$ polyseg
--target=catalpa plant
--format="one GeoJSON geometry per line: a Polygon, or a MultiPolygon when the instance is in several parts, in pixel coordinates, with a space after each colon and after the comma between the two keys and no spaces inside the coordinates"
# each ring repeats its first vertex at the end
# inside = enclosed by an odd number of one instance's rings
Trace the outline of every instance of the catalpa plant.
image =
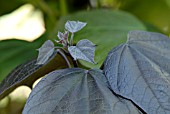
{"type": "Polygon", "coordinates": [[[23,110],[23,114],[147,114],[170,114],[170,39],[166,36],[159,33],[140,31],[135,30],[128,33],[128,38],[127,42],[112,49],[107,56],[100,69],[89,69],[84,66],[79,64],[78,59],[83,60],[95,64],[94,58],[96,45],[86,39],[80,40],[76,45],[74,41],[73,42],[75,33],[79,31],[86,26],[86,23],[77,21],[67,21],[65,25],[65,32],[58,32],[58,39],[53,42],[49,40],[44,43],[38,50],[39,54],[37,59],[23,64],[14,69],[0,85],[0,99],[1,99],[17,87],[23,84],[30,86],[36,79],[45,75],[33,89],[29,97],[23,110]]]}

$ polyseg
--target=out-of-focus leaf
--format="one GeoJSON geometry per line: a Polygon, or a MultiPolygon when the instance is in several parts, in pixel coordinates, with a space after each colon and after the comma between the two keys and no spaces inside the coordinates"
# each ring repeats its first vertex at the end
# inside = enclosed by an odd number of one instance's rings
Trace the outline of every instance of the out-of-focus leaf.
{"type": "Polygon", "coordinates": [[[118,97],[113,94],[108,87],[107,82],[107,81],[101,70],[94,69],[90,70],[86,70],[78,68],[71,68],[69,69],[57,70],[52,72],[42,79],[35,87],[29,97],[23,111],[23,114],[139,114],[140,112],[130,101],[118,97]]]}
{"type": "Polygon", "coordinates": [[[50,40],[48,40],[38,49],[39,53],[36,64],[40,64],[38,65],[46,63],[50,57],[51,57],[54,52],[54,45],[52,41],[50,40]]]}
{"type": "Polygon", "coordinates": [[[165,0],[165,1],[170,8],[170,1],[169,0],[165,0]]]}
{"type": "MultiPolygon", "coordinates": [[[[62,56],[57,53],[57,50],[44,65],[37,65],[36,62],[37,60],[35,59],[28,62],[20,65],[13,70],[2,82],[0,85],[0,99],[1,99],[7,95],[16,88],[21,85],[26,85],[30,87],[32,87],[32,84],[39,78],[43,76],[48,73],[57,69],[63,68],[67,68],[68,67],[66,62],[62,57],[62,56]]],[[[70,60],[72,60],[69,57],[67,58],[70,60]]]]}
{"type": "Polygon", "coordinates": [[[112,89],[114,92],[126,98],[130,99],[140,107],[148,114],[170,114],[170,100],[169,102],[170,96],[170,40],[168,37],[158,33],[147,32],[141,31],[133,31],[128,34],[128,40],[126,43],[119,46],[113,49],[108,55],[104,65],[104,71],[108,79],[112,89]]]}
{"type": "Polygon", "coordinates": [[[168,0],[125,0],[119,1],[121,0],[114,0],[117,1],[120,7],[120,9],[127,11],[133,14],[139,18],[140,19],[154,25],[160,29],[161,30],[168,35],[170,34],[170,14],[169,16],[170,9],[169,5],[167,1],[170,1],[168,0]]]}
{"type": "Polygon", "coordinates": [[[36,49],[40,47],[41,43],[41,42],[42,41],[38,40],[34,42],[28,42],[20,40],[2,40],[4,41],[0,41],[0,52],[1,56],[0,59],[0,82],[7,76],[10,71],[20,64],[32,59],[33,57],[34,59],[37,55],[37,53],[36,49]]]}
{"type": "Polygon", "coordinates": [[[91,11],[84,11],[76,13],[72,15],[61,18],[61,19],[58,24],[58,28],[56,29],[61,30],[65,29],[63,27],[65,23],[68,20],[77,20],[88,23],[88,26],[87,26],[83,29],[74,35],[74,43],[78,42],[81,39],[87,39],[91,41],[95,44],[97,45],[95,59],[98,64],[96,65],[91,64],[87,62],[81,61],[82,64],[88,67],[94,68],[95,67],[100,67],[108,53],[113,47],[118,45],[126,41],[126,36],[129,30],[144,30],[146,29],[142,22],[141,22],[136,18],[130,14],[125,12],[120,11],[106,10],[93,10],[91,11]]]}
{"type": "Polygon", "coordinates": [[[65,29],[72,33],[74,33],[80,30],[84,27],[85,27],[87,23],[76,21],[67,21],[65,25],[65,29]]]}
{"type": "Polygon", "coordinates": [[[22,5],[24,4],[24,2],[19,0],[0,0],[0,16],[6,14],[6,13],[10,13],[12,11],[16,9],[22,5]]]}
{"type": "Polygon", "coordinates": [[[90,41],[86,39],[82,39],[84,40],[80,40],[77,44],[76,46],[72,46],[68,47],[68,50],[74,59],[75,60],[79,59],[87,61],[92,63],[96,63],[94,62],[95,48],[96,46],[90,41]]]}

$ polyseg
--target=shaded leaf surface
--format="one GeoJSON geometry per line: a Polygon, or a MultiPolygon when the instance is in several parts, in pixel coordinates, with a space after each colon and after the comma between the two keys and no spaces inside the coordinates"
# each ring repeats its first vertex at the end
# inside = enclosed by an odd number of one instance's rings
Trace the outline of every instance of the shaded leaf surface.
{"type": "Polygon", "coordinates": [[[95,46],[91,41],[84,39],[82,40],[80,40],[77,44],[76,46],[72,46],[68,47],[68,50],[74,59],[74,60],[81,59],[92,63],[96,63],[94,61],[95,50],[95,46]]]}
{"type": "Polygon", "coordinates": [[[52,72],[42,79],[35,87],[29,97],[23,111],[23,114],[74,114],[139,114],[140,112],[130,101],[117,97],[112,93],[108,87],[106,79],[101,70],[91,69],[93,70],[85,70],[78,68],[71,68],[69,69],[57,70],[52,72]]]}
{"type": "Polygon", "coordinates": [[[170,40],[168,37],[158,33],[154,33],[141,31],[133,31],[128,34],[128,40],[126,43],[119,46],[113,49],[108,55],[104,65],[104,71],[108,79],[112,89],[114,92],[126,98],[130,99],[140,107],[148,114],[170,114],[170,40]]]}
{"type": "Polygon", "coordinates": [[[126,42],[127,36],[128,31],[133,30],[146,30],[146,28],[143,24],[143,23],[138,20],[137,18],[126,12],[124,12],[116,10],[117,11],[109,10],[92,10],[90,11],[82,11],[69,16],[62,17],[58,24],[57,28],[58,30],[62,30],[64,29],[64,25],[67,21],[68,20],[77,20],[88,23],[88,26],[84,27],[82,30],[75,34],[74,39],[74,43],[75,43],[82,39],[87,39],[91,41],[95,44],[97,45],[96,52],[95,61],[99,64],[94,65],[90,63],[84,61],[80,61],[81,63],[87,67],[94,68],[99,68],[104,61],[108,53],[113,47],[118,45],[121,43],[126,42]]]}
{"type": "MultiPolygon", "coordinates": [[[[13,70],[2,82],[0,85],[0,99],[1,99],[7,95],[16,88],[21,85],[26,85],[30,87],[32,87],[32,84],[39,78],[52,71],[56,69],[65,68],[69,67],[67,65],[67,64],[63,58],[56,52],[55,52],[47,62],[43,65],[37,65],[36,63],[36,59],[30,61],[20,65],[13,70]]],[[[69,58],[68,58],[69,60],[71,59],[69,58]]]]}
{"type": "Polygon", "coordinates": [[[23,1],[9,0],[9,1],[5,0],[1,0],[0,3],[0,16],[11,12],[17,8],[24,4],[24,2],[23,1]],[[10,5],[9,3],[10,2],[10,5]]]}
{"type": "Polygon", "coordinates": [[[43,64],[48,61],[48,60],[54,52],[54,45],[52,41],[48,40],[38,49],[39,53],[37,60],[37,63],[35,64],[43,64]]]}

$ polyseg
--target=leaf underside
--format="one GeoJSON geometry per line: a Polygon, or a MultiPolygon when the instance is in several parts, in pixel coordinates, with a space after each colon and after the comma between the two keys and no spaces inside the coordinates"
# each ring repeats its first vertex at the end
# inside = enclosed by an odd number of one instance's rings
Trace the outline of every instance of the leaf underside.
{"type": "Polygon", "coordinates": [[[36,59],[33,60],[26,63],[22,64],[17,67],[4,79],[0,85],[0,99],[4,98],[7,95],[11,92],[16,88],[22,85],[26,85],[30,87],[31,88],[33,83],[39,78],[52,71],[57,69],[66,68],[68,67],[64,59],[56,52],[54,52],[54,53],[48,61],[43,65],[37,65],[36,63],[36,59]]]}
{"type": "Polygon", "coordinates": [[[90,70],[86,70],[78,68],[69,68],[71,69],[67,69],[57,70],[52,72],[42,79],[35,87],[29,97],[23,111],[23,114],[139,114],[140,112],[130,101],[120,98],[116,96],[112,93],[108,87],[108,85],[106,79],[101,70],[94,69],[90,70]]]}
{"type": "Polygon", "coordinates": [[[137,105],[143,109],[146,113],[151,114],[170,114],[170,40],[168,37],[158,33],[147,32],[141,31],[131,31],[128,35],[128,40],[126,43],[119,46],[110,51],[104,64],[104,70],[105,74],[108,79],[112,89],[115,93],[133,101],[137,105]]]}

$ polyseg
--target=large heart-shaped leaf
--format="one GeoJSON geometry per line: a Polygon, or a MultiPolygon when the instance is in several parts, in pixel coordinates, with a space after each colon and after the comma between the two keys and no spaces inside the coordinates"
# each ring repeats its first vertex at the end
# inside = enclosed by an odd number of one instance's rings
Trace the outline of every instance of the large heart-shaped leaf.
{"type": "MultiPolygon", "coordinates": [[[[57,69],[66,68],[68,67],[66,62],[64,58],[59,54],[58,55],[57,51],[56,51],[45,64],[41,65],[37,65],[36,63],[37,61],[38,60],[34,59],[30,61],[20,65],[13,70],[2,82],[0,85],[0,99],[4,98],[7,95],[12,91],[19,86],[24,85],[28,85],[26,86],[32,87],[32,84],[39,78],[52,71],[57,69]]],[[[70,61],[71,60],[69,56],[67,57],[70,61]]]]}
{"type": "Polygon", "coordinates": [[[87,39],[91,41],[95,44],[97,45],[95,59],[98,64],[96,65],[91,64],[87,62],[81,61],[82,64],[88,67],[94,68],[95,67],[100,67],[108,53],[113,47],[118,45],[126,41],[126,36],[129,30],[144,30],[146,29],[142,22],[141,22],[136,18],[130,14],[125,12],[120,11],[106,10],[93,10],[88,12],[86,11],[79,12],[72,15],[61,18],[61,19],[58,24],[57,29],[61,31],[62,30],[64,30],[64,26],[68,19],[69,20],[78,20],[83,22],[87,22],[87,25],[80,31],[74,34],[74,43],[75,43],[82,39],[87,39]]]}
{"type": "Polygon", "coordinates": [[[158,33],[147,32],[141,31],[133,31],[128,34],[128,40],[126,43],[119,46],[113,49],[108,55],[104,65],[104,71],[108,79],[112,89],[114,92],[126,98],[130,99],[140,107],[148,114],[170,114],[170,40],[168,37],[158,33]]]}
{"type": "Polygon", "coordinates": [[[23,111],[23,114],[139,114],[140,112],[130,101],[118,97],[113,94],[108,87],[107,81],[101,70],[94,69],[92,70],[86,70],[78,68],[71,68],[69,69],[57,70],[50,73],[37,84],[30,95],[23,111]]]}

